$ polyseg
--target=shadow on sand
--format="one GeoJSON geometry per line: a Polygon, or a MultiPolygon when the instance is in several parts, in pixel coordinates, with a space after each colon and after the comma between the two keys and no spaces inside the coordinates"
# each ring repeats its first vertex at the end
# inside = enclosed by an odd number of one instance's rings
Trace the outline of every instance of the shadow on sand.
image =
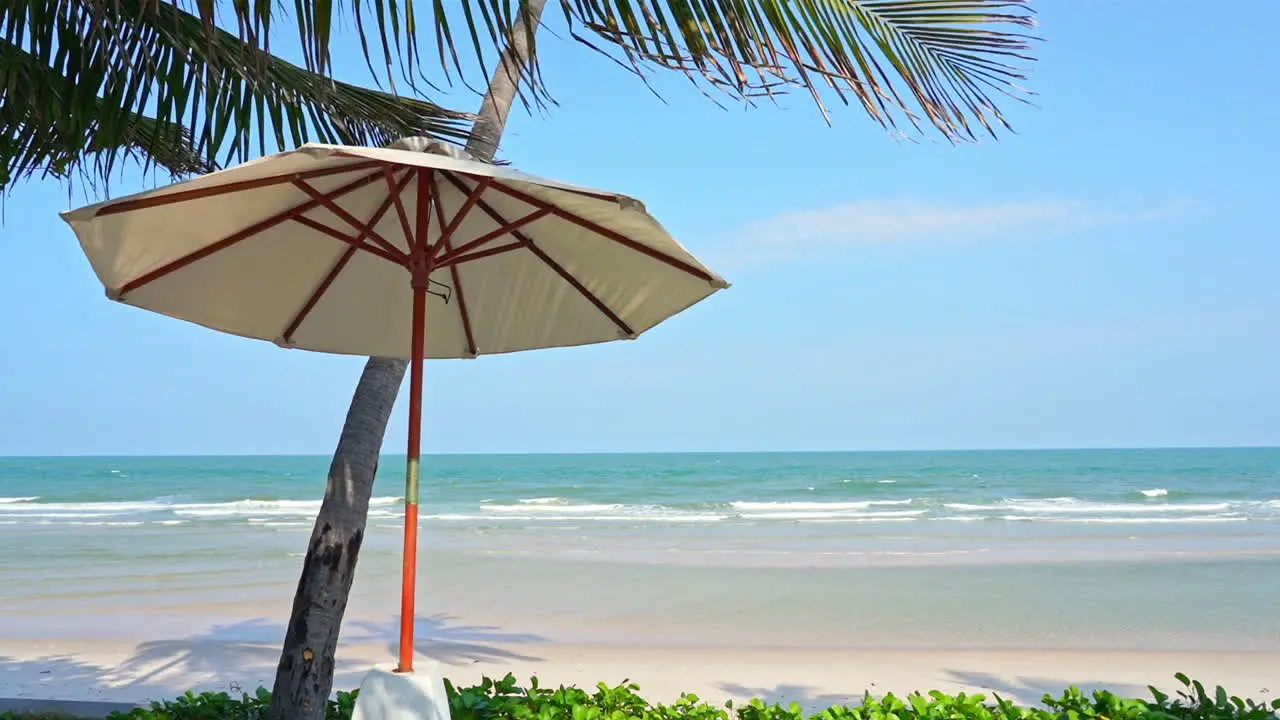
{"type": "MultiPolygon", "coordinates": [[[[54,713],[88,717],[104,716],[115,710],[123,710],[136,704],[123,700],[112,686],[111,675],[113,670],[67,656],[51,656],[32,661],[0,656],[0,684],[12,697],[0,698],[0,711],[54,713]],[[57,699],[68,697],[89,698],[85,700],[68,701],[57,699]]],[[[142,686],[132,688],[131,695],[150,696],[157,693],[163,695],[165,689],[142,686]]]]}
{"type": "MultiPolygon", "coordinates": [[[[415,621],[415,651],[447,665],[460,665],[495,660],[537,661],[542,659],[518,653],[500,646],[546,642],[545,638],[534,634],[510,633],[491,626],[459,625],[450,624],[450,617],[438,615],[415,621]]],[[[399,620],[382,622],[352,621],[344,624],[342,638],[344,642],[365,642],[386,641],[388,657],[394,657],[398,650],[399,620]]]]}
{"type": "MultiPolygon", "coordinates": [[[[990,703],[995,701],[993,693],[1022,705],[1040,705],[1044,695],[1060,696],[1067,687],[1075,685],[1087,694],[1096,689],[1106,689],[1124,697],[1147,698],[1151,696],[1147,687],[1097,680],[1093,681],[1017,676],[1008,676],[963,670],[945,670],[944,675],[947,683],[968,688],[967,692],[983,692],[990,703]]],[[[777,703],[785,706],[795,702],[811,712],[835,705],[860,704],[864,698],[863,691],[856,694],[831,694],[817,693],[813,688],[801,685],[784,684],[771,687],[747,686],[736,684],[724,683],[716,686],[722,691],[737,698],[758,698],[767,703],[777,703]]],[[[866,690],[874,697],[882,697],[885,693],[873,684],[866,690]]],[[[925,692],[931,688],[921,687],[918,691],[925,692]]]]}
{"type": "Polygon", "coordinates": [[[734,697],[735,701],[756,698],[767,704],[777,704],[788,706],[795,701],[808,711],[815,711],[838,705],[861,704],[864,694],[849,694],[819,693],[809,686],[790,684],[782,684],[772,687],[750,686],[733,683],[722,683],[716,686],[727,695],[734,697]]]}
{"type": "Polygon", "coordinates": [[[1008,677],[987,673],[957,670],[946,670],[946,677],[955,683],[996,693],[1001,697],[1023,704],[1040,704],[1044,695],[1060,696],[1067,687],[1074,685],[1087,694],[1097,689],[1106,689],[1118,695],[1135,698],[1150,698],[1150,692],[1146,686],[1120,684],[1101,680],[1068,680],[1022,676],[1008,677]]]}
{"type": "MultiPolygon", "coordinates": [[[[168,698],[188,688],[238,693],[272,685],[285,632],[284,624],[259,619],[214,626],[207,631],[178,639],[139,643],[133,654],[112,664],[98,664],[67,656],[22,659],[0,656],[0,685],[16,696],[7,702],[32,698],[89,697],[106,703],[168,698]]],[[[487,661],[517,660],[534,661],[540,659],[509,650],[501,646],[540,642],[540,636],[504,632],[495,627],[455,624],[449,616],[437,615],[416,620],[416,651],[447,665],[463,665],[487,661]]],[[[385,648],[384,662],[393,662],[397,651],[398,620],[371,622],[354,620],[344,623],[335,671],[335,687],[355,687],[370,667],[368,652],[354,660],[344,658],[343,649],[369,645],[385,648]]]]}

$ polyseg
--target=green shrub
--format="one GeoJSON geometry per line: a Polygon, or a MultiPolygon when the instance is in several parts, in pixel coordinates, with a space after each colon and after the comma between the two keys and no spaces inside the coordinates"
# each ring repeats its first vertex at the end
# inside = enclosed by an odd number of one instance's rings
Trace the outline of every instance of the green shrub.
{"type": "MultiPolygon", "coordinates": [[[[614,687],[600,682],[592,692],[574,686],[542,687],[535,677],[524,687],[510,674],[498,681],[485,677],[479,685],[459,688],[445,680],[452,720],[1280,720],[1280,699],[1267,704],[1230,695],[1220,686],[1209,693],[1201,683],[1179,673],[1176,677],[1182,687],[1173,698],[1151,686],[1152,700],[1123,698],[1102,689],[1087,695],[1073,685],[1058,696],[1044,695],[1041,706],[1025,707],[995,695],[991,702],[983,694],[914,693],[901,698],[891,693],[876,699],[867,694],[859,705],[834,706],[808,716],[800,705],[767,704],[757,699],[741,704],[711,705],[688,693],[669,705],[651,703],[638,694],[639,686],[626,681],[614,687]]],[[[226,693],[188,693],[176,699],[110,715],[108,720],[259,720],[264,717],[272,696],[262,687],[254,694],[234,698],[226,693]]],[[[350,720],[358,691],[338,693],[327,705],[327,720],[350,720]]],[[[74,720],[50,715],[25,715],[0,712],[0,720],[74,720]]]]}
{"type": "Polygon", "coordinates": [[[1150,711],[1163,716],[1189,720],[1275,720],[1280,710],[1280,698],[1269,705],[1228,695],[1222,686],[1217,686],[1213,694],[1208,694],[1201,682],[1191,680],[1185,674],[1179,673],[1175,676],[1184,688],[1178,691],[1178,697],[1172,700],[1154,687],[1148,687],[1156,701],[1149,704],[1150,711]]]}

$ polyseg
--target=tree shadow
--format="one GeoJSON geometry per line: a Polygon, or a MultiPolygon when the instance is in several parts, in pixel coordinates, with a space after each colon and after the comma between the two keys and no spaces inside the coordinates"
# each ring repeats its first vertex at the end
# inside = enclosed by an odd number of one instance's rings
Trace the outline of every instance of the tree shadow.
{"type": "MultiPolygon", "coordinates": [[[[259,687],[272,687],[285,633],[285,624],[259,619],[218,625],[182,638],[139,643],[132,654],[115,665],[100,665],[73,656],[59,655],[24,659],[0,656],[0,684],[15,696],[13,702],[86,697],[105,702],[144,702],[169,698],[188,690],[251,693],[259,687]]],[[[507,633],[493,627],[455,624],[445,615],[417,619],[417,651],[445,665],[460,666],[490,660],[538,660],[506,649],[502,645],[542,641],[537,635],[507,633]]],[[[351,621],[344,624],[335,664],[334,689],[355,688],[371,666],[369,655],[344,656],[344,648],[385,644],[390,662],[397,650],[398,622],[351,621]]]]}
{"type": "MultiPolygon", "coordinates": [[[[526,655],[498,646],[547,642],[545,638],[534,634],[505,632],[494,626],[464,625],[451,624],[454,618],[448,615],[439,614],[415,620],[415,651],[447,665],[461,665],[500,660],[538,661],[543,658],[526,655]]],[[[398,652],[399,619],[383,622],[355,621],[344,624],[343,637],[358,642],[378,641],[385,642],[389,653],[393,655],[398,652]]]]}
{"type": "MultiPolygon", "coordinates": [[[[118,678],[123,682],[143,687],[158,686],[185,690],[187,685],[199,690],[224,690],[230,692],[251,692],[260,686],[271,687],[285,630],[283,625],[259,619],[213,626],[207,631],[176,639],[143,642],[138,645],[133,655],[115,668],[118,678]]],[[[343,663],[339,661],[335,670],[335,685],[341,686],[344,672],[343,663]]]]}
{"type": "MultiPolygon", "coordinates": [[[[173,679],[199,677],[237,689],[248,691],[272,684],[286,630],[284,623],[257,619],[216,626],[203,633],[179,639],[140,643],[135,655],[120,666],[120,670],[140,683],[164,683],[173,679]]],[[[446,665],[464,665],[490,660],[537,660],[503,648],[499,645],[541,641],[539,636],[501,632],[497,627],[454,625],[449,617],[439,615],[417,619],[415,623],[415,651],[446,665]]],[[[334,687],[355,687],[369,668],[368,657],[355,660],[344,658],[343,649],[366,644],[385,644],[388,661],[397,655],[399,620],[377,622],[355,620],[344,622],[335,663],[334,687]]]]}
{"type": "Polygon", "coordinates": [[[779,704],[787,706],[794,702],[799,704],[807,711],[821,710],[836,705],[849,705],[860,704],[864,698],[864,694],[824,693],[817,693],[813,687],[791,684],[781,684],[771,688],[744,685],[735,683],[719,683],[718,689],[737,700],[748,700],[756,698],[767,704],[779,704]]]}
{"type": "MultiPolygon", "coordinates": [[[[1087,694],[1097,689],[1105,689],[1124,697],[1145,698],[1150,696],[1148,687],[1104,681],[1071,681],[1039,677],[1005,676],[989,673],[950,669],[943,672],[946,679],[970,692],[982,692],[988,696],[988,701],[995,701],[993,693],[1022,705],[1041,705],[1044,695],[1060,696],[1065,688],[1074,685],[1087,694]]],[[[885,692],[879,692],[872,682],[865,692],[855,694],[817,693],[809,686],[784,684],[773,687],[756,687],[730,683],[720,683],[717,688],[736,699],[760,698],[763,702],[787,705],[795,701],[809,711],[820,710],[835,705],[856,705],[862,703],[867,692],[874,697],[884,696],[885,692]]],[[[920,688],[921,693],[929,688],[920,688]]]]}
{"type": "Polygon", "coordinates": [[[12,697],[0,698],[0,713],[8,711],[23,713],[31,712],[64,713],[68,715],[89,717],[104,716],[113,710],[123,710],[136,706],[138,700],[154,692],[163,693],[166,689],[142,687],[121,689],[112,682],[113,669],[66,655],[54,655],[36,659],[25,659],[0,655],[0,683],[12,697]]]}
{"type": "Polygon", "coordinates": [[[1013,676],[1008,677],[989,673],[953,669],[944,671],[946,676],[956,683],[997,694],[1001,697],[1025,705],[1040,705],[1044,695],[1060,696],[1066,687],[1074,685],[1087,694],[1099,689],[1105,689],[1123,697],[1144,698],[1150,697],[1150,692],[1146,686],[1123,684],[1101,680],[1075,682],[1041,677],[1013,676]]]}

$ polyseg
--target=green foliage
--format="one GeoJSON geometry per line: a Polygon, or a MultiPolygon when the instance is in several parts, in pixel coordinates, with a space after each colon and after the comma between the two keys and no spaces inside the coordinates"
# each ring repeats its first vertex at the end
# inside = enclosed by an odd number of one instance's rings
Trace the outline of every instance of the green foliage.
{"type": "Polygon", "coordinates": [[[1221,686],[1217,686],[1212,694],[1208,693],[1202,683],[1192,680],[1182,673],[1178,673],[1175,677],[1183,687],[1172,700],[1154,687],[1148,687],[1155,699],[1151,709],[1167,717],[1189,720],[1274,720],[1280,710],[1280,699],[1272,701],[1269,705],[1231,695],[1221,686]]]}
{"type": "MultiPolygon", "coordinates": [[[[105,182],[119,160],[132,158],[180,177],[310,140],[377,146],[411,133],[456,140],[467,135],[472,116],[427,102],[425,91],[457,77],[476,90],[465,69],[478,67],[486,78],[514,32],[529,38],[519,97],[547,101],[535,44],[537,24],[524,19],[517,0],[463,0],[456,2],[397,0],[297,0],[292,4],[263,0],[10,0],[0,4],[0,131],[0,191],[29,176],[80,174],[105,182]],[[386,94],[334,80],[331,51],[336,28],[352,24],[369,70],[386,94]],[[304,63],[301,68],[271,54],[272,40],[300,44],[304,63]],[[279,24],[296,27],[296,37],[279,37],[279,24]],[[413,93],[400,94],[398,77],[413,93]]],[[[1029,0],[558,0],[571,36],[642,76],[652,69],[670,69],[733,99],[749,100],[800,87],[825,114],[824,95],[858,106],[883,127],[934,128],[950,141],[970,140],[1009,127],[996,101],[1027,99],[1021,65],[1031,61],[1033,14],[1029,0]]]]}
{"type": "Polygon", "coordinates": [[[428,135],[456,141],[467,136],[471,116],[419,100],[362,88],[289,64],[172,3],[141,0],[10,0],[0,4],[0,131],[0,191],[19,179],[46,174],[63,177],[80,170],[88,179],[107,180],[119,159],[137,159],[147,167],[161,167],[176,176],[212,171],[216,166],[310,141],[370,145],[385,144],[406,135],[428,135]]]}
{"type": "MultiPolygon", "coordinates": [[[[1220,686],[1209,693],[1202,684],[1180,673],[1176,676],[1182,687],[1173,698],[1151,686],[1153,700],[1124,698],[1102,689],[1087,695],[1073,685],[1058,696],[1044,695],[1041,706],[1027,708],[995,695],[990,702],[984,694],[946,694],[936,690],[899,697],[891,693],[876,699],[867,694],[859,705],[834,706],[809,715],[800,704],[769,704],[757,699],[741,704],[712,705],[689,693],[669,705],[651,703],[638,694],[639,686],[627,681],[615,686],[599,683],[592,692],[575,686],[544,687],[534,678],[524,687],[510,673],[498,681],[485,677],[479,685],[459,688],[445,680],[452,720],[1280,720],[1280,699],[1267,704],[1230,695],[1220,686]]],[[[188,693],[176,699],[109,716],[108,720],[258,720],[265,717],[271,695],[262,687],[254,694],[234,698],[226,693],[188,693]]],[[[340,691],[327,707],[327,720],[350,720],[358,693],[340,691]]],[[[71,720],[55,716],[0,713],[0,720],[71,720]]]]}
{"type": "MultiPolygon", "coordinates": [[[[654,68],[673,69],[735,98],[776,92],[789,85],[805,89],[821,107],[820,93],[833,92],[843,104],[853,99],[882,124],[892,125],[895,114],[917,124],[920,115],[950,139],[973,138],[975,123],[988,130],[1003,120],[992,98],[1024,95],[1018,63],[1026,60],[1033,38],[1024,33],[1035,24],[1028,0],[668,0],[553,0],[575,39],[639,72],[654,68]]],[[[299,44],[307,70],[330,78],[335,28],[353,25],[370,73],[393,86],[398,76],[416,88],[456,76],[468,83],[468,66],[478,67],[487,78],[496,55],[513,32],[526,32],[531,40],[525,75],[536,96],[542,87],[534,37],[536,26],[518,20],[522,3],[515,0],[464,0],[452,3],[405,0],[297,0],[293,3],[249,0],[227,4],[200,0],[142,0],[132,3],[158,15],[168,9],[180,10],[210,31],[204,42],[194,37],[192,47],[219,42],[220,27],[234,29],[235,39],[254,50],[270,52],[272,40],[299,44]]],[[[102,0],[42,0],[39,11],[23,21],[31,54],[48,59],[61,42],[55,18],[112,19],[113,3],[102,0]]],[[[112,49],[107,45],[118,30],[109,24],[79,29],[76,38],[88,48],[112,49]]],[[[146,71],[149,57],[125,53],[115,59],[131,74],[146,71]]]]}

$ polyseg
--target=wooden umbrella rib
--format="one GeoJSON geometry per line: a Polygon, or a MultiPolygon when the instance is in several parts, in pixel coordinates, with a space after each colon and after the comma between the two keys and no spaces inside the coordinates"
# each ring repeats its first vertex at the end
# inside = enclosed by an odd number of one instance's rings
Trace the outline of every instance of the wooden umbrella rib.
{"type": "MultiPolygon", "coordinates": [[[[561,185],[548,186],[556,191],[569,193],[593,199],[611,203],[616,203],[621,195],[614,193],[602,192],[579,188],[561,186],[561,185]]],[[[495,183],[499,180],[492,176],[468,173],[462,172],[461,175],[491,184],[495,183]]],[[[533,179],[532,182],[537,182],[537,179],[533,179]]]]}
{"type": "Polygon", "coordinates": [[[450,231],[445,221],[442,202],[438,184],[433,174],[430,180],[430,188],[431,196],[436,200],[432,204],[432,208],[434,212],[438,226],[442,229],[440,238],[438,239],[436,247],[431,249],[431,255],[434,257],[439,253],[439,248],[448,246],[450,239],[450,231]]]}
{"type": "MultiPolygon", "coordinates": [[[[116,299],[121,300],[127,294],[202,259],[289,220],[302,217],[304,213],[320,206],[320,202],[312,199],[265,219],[215,242],[145,274],[123,285],[116,293],[116,299]]],[[[372,173],[347,184],[329,193],[328,197],[337,197],[368,185],[377,179],[381,173],[372,173]]]]}
{"type": "Polygon", "coordinates": [[[530,251],[574,288],[629,337],[633,337],[637,334],[598,297],[587,288],[565,268],[553,259],[530,240],[526,245],[530,251]]]}
{"type": "MultiPolygon", "coordinates": [[[[295,316],[281,337],[287,343],[291,343],[293,336],[354,255],[357,250],[370,248],[361,246],[365,236],[361,235],[354,239],[311,294],[305,304],[295,316]]],[[[369,228],[377,225],[393,203],[394,193],[390,193],[375,212],[368,223],[369,228]]],[[[407,176],[403,183],[407,183],[407,176]]]]}
{"type": "MultiPolygon", "coordinates": [[[[440,172],[445,176],[461,191],[466,193],[466,198],[458,210],[446,225],[444,221],[443,210],[438,207],[437,217],[442,229],[441,237],[442,242],[438,244],[434,255],[438,255],[441,247],[447,252],[452,250],[451,242],[453,234],[471,211],[491,182],[491,178],[481,177],[474,188],[467,190],[464,184],[451,173],[440,172]]],[[[439,198],[439,188],[435,186],[433,179],[433,189],[439,198]]]]}
{"type": "MultiPolygon", "coordinates": [[[[401,224],[401,228],[405,235],[406,247],[410,247],[412,233],[402,198],[403,194],[413,177],[412,171],[406,171],[398,182],[392,182],[393,178],[390,172],[386,173],[389,195],[388,201],[396,208],[401,224]]],[[[396,255],[404,258],[407,263],[408,254],[401,251],[396,247],[396,255]]],[[[371,223],[371,228],[381,221],[382,216],[386,211],[382,210],[375,222],[371,223]]]]}
{"type": "Polygon", "coordinates": [[[360,235],[350,236],[338,230],[306,216],[297,216],[293,220],[318,232],[322,233],[358,249],[363,250],[399,266],[406,267],[409,260],[399,253],[394,255],[388,252],[382,247],[369,244],[361,239],[360,235]]]}
{"type": "Polygon", "coordinates": [[[460,255],[455,253],[437,263],[435,267],[454,266],[508,252],[525,248],[526,244],[522,242],[514,242],[505,245],[492,247],[460,255]]]}
{"type": "Polygon", "coordinates": [[[660,261],[682,271],[711,283],[720,282],[707,272],[628,237],[526,193],[496,181],[490,185],[495,189],[532,206],[545,209],[560,218],[584,228],[624,246],[660,261]]]}
{"type": "Polygon", "coordinates": [[[337,216],[353,228],[388,252],[397,255],[400,251],[392,244],[375,231],[372,226],[361,222],[347,211],[336,204],[333,199],[328,197],[301,179],[295,179],[293,184],[311,197],[332,213],[337,216]]]}
{"type": "Polygon", "coordinates": [[[429,211],[430,205],[433,201],[433,192],[432,171],[420,167],[416,170],[417,182],[417,193],[416,224],[412,247],[411,256],[415,256],[421,253],[424,259],[428,261],[432,254],[429,242],[430,215],[429,211]]]}
{"type": "Polygon", "coordinates": [[[605,193],[573,188],[559,186],[555,186],[554,190],[575,194],[593,199],[614,203],[618,201],[619,195],[612,193],[605,193]]]}
{"type": "MultiPolygon", "coordinates": [[[[455,255],[451,259],[454,264],[476,260],[492,255],[521,248],[527,248],[545,264],[558,274],[629,337],[635,337],[634,331],[600,299],[557,262],[535,245],[532,239],[518,229],[510,229],[510,233],[518,242],[510,245],[493,248],[491,252],[481,251],[464,256],[455,255]]],[[[509,225],[503,216],[483,200],[479,200],[476,205],[495,222],[504,227],[509,225]]]]}
{"type": "Polygon", "coordinates": [[[353,244],[346,249],[310,296],[302,308],[295,316],[281,337],[287,345],[292,343],[292,337],[313,309],[323,295],[329,288],[357,251],[358,247],[353,244]]]}
{"type": "MultiPolygon", "coordinates": [[[[454,264],[449,266],[449,270],[457,303],[460,318],[469,354],[474,357],[478,354],[470,319],[466,305],[465,296],[457,266],[454,264]]],[[[444,218],[444,213],[439,186],[433,176],[432,181],[432,190],[436,201],[434,205],[438,224],[444,229],[438,244],[443,247],[446,252],[451,249],[451,235],[456,230],[459,220],[471,209],[466,203],[455,215],[453,221],[446,225],[444,218]]]]}
{"type": "Polygon", "coordinates": [[[453,284],[465,337],[470,355],[474,357],[478,355],[478,349],[475,340],[472,326],[466,303],[465,295],[456,263],[449,268],[453,284]]]}
{"type": "Polygon", "coordinates": [[[499,227],[485,234],[458,247],[447,250],[445,254],[438,259],[437,264],[442,264],[447,262],[452,258],[458,257],[505,235],[515,235],[520,228],[550,214],[546,209],[539,209],[512,222],[499,223],[499,227]]]}
{"type": "Polygon", "coordinates": [[[293,182],[297,178],[310,179],[358,171],[376,167],[378,163],[370,161],[350,164],[335,168],[324,168],[315,170],[291,173],[250,180],[241,181],[147,197],[110,204],[97,211],[96,216],[104,216],[201,199],[293,182]]]}
{"type": "MultiPolygon", "coordinates": [[[[474,206],[480,207],[493,221],[499,225],[497,229],[486,234],[450,251],[447,257],[456,258],[496,238],[506,234],[510,234],[518,239],[524,236],[517,229],[551,213],[548,209],[538,209],[514,222],[508,223],[488,204],[477,198],[474,206]]],[[[471,190],[454,173],[443,173],[444,177],[461,192],[470,194],[471,190]]],[[[447,262],[447,258],[441,258],[441,264],[447,262]]]]}
{"type": "Polygon", "coordinates": [[[404,191],[414,174],[412,170],[406,171],[399,186],[395,183],[391,166],[383,165],[383,173],[388,185],[388,189],[394,203],[404,236],[406,248],[411,251],[412,245],[413,231],[402,197],[404,191]]]}

